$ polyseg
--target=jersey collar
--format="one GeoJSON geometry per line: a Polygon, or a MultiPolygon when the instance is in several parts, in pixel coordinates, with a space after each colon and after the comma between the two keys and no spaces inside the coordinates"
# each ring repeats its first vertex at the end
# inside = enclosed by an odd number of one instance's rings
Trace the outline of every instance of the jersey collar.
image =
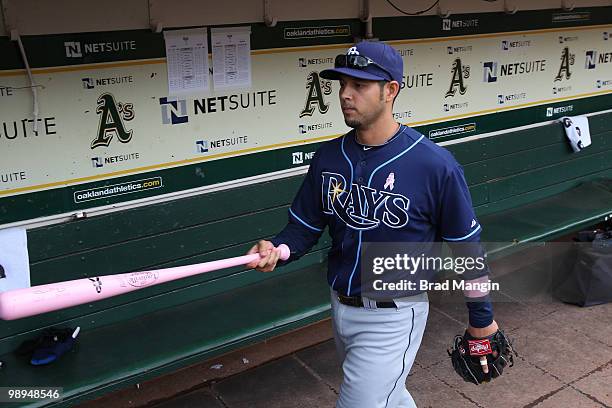
{"type": "Polygon", "coordinates": [[[356,138],[356,131],[354,130],[351,131],[352,135],[352,139],[360,151],[378,150],[380,148],[388,145],[398,139],[399,135],[402,134],[406,127],[401,123],[398,129],[395,134],[384,143],[377,145],[366,145],[358,142],[356,138]]]}

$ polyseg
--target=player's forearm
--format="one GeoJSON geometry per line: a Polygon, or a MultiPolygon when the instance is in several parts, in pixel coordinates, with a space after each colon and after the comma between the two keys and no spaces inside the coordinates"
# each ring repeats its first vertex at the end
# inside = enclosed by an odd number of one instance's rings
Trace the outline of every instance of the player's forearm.
{"type": "MultiPolygon", "coordinates": [[[[482,328],[490,326],[494,320],[493,311],[493,307],[490,298],[490,288],[489,267],[486,261],[485,252],[479,241],[475,241],[461,244],[461,251],[463,256],[473,260],[478,267],[465,271],[461,277],[464,281],[464,294],[469,315],[469,323],[471,327],[478,328],[482,328]]],[[[453,255],[457,256],[455,250],[453,255]]]]}
{"type": "Polygon", "coordinates": [[[283,230],[272,239],[270,241],[276,246],[277,246],[283,243],[289,247],[291,254],[289,258],[285,261],[279,262],[279,266],[298,259],[307,253],[318,241],[322,233],[323,232],[313,231],[308,229],[300,225],[290,222],[283,230]]]}
{"type": "Polygon", "coordinates": [[[469,326],[476,328],[483,328],[489,326],[494,321],[493,310],[493,306],[488,295],[487,296],[478,298],[466,298],[466,305],[468,309],[469,319],[469,326]]]}

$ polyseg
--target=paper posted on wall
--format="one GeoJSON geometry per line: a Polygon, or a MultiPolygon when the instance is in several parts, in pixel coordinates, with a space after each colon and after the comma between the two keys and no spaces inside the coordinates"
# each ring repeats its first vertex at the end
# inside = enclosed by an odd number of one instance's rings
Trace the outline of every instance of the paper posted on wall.
{"type": "Polygon", "coordinates": [[[215,28],[211,29],[211,38],[213,69],[213,75],[214,89],[235,88],[247,88],[251,87],[251,58],[250,35],[250,27],[232,27],[230,28],[215,28]]]}
{"type": "Polygon", "coordinates": [[[26,229],[22,228],[10,228],[6,229],[0,229],[0,292],[4,292],[10,290],[30,287],[29,255],[28,254],[26,229]]]}
{"type": "Polygon", "coordinates": [[[164,31],[164,36],[166,47],[169,95],[183,95],[188,94],[203,93],[209,91],[209,79],[208,44],[207,32],[206,28],[200,28],[196,29],[164,31]]]}
{"type": "Polygon", "coordinates": [[[560,119],[564,127],[567,137],[574,152],[578,152],[591,145],[591,139],[588,118],[584,116],[576,116],[574,117],[564,117],[560,119]]]}

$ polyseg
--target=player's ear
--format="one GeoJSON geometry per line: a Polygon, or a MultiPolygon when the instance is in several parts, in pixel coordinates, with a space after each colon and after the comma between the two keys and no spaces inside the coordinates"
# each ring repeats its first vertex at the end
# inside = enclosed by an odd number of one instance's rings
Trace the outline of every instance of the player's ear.
{"type": "Polygon", "coordinates": [[[389,83],[388,81],[386,88],[387,88],[386,99],[389,102],[393,102],[398,93],[399,93],[400,87],[399,83],[396,81],[390,81],[389,83]]]}

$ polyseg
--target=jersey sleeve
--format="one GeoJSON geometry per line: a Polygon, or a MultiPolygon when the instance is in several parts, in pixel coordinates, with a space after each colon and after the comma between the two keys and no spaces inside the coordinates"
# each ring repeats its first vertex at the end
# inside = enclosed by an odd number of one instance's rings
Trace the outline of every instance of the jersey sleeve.
{"type": "Polygon", "coordinates": [[[323,212],[322,206],[320,182],[317,175],[317,170],[319,158],[318,151],[314,156],[306,176],[301,186],[288,211],[288,222],[284,229],[270,241],[276,246],[284,243],[289,247],[291,255],[285,263],[298,259],[317,243],[325,228],[327,223],[327,217],[323,212]]]}
{"type": "Polygon", "coordinates": [[[481,228],[474,211],[470,194],[464,175],[462,168],[459,164],[455,164],[448,172],[445,179],[441,196],[439,216],[439,226],[442,239],[448,242],[460,242],[479,241],[481,228]]]}
{"type": "Polygon", "coordinates": [[[441,194],[438,225],[439,234],[452,250],[453,256],[456,260],[463,259],[480,260],[477,268],[471,268],[462,272],[462,279],[469,280],[479,278],[488,274],[489,270],[486,260],[486,254],[480,242],[480,233],[482,229],[477,219],[473,208],[470,193],[461,167],[456,161],[446,174],[443,190],[441,194]]]}
{"type": "MultiPolygon", "coordinates": [[[[483,259],[482,266],[464,272],[461,277],[465,281],[470,282],[486,280],[489,272],[485,251],[480,242],[480,234],[482,229],[476,217],[468,187],[461,166],[457,162],[447,174],[441,198],[439,226],[442,239],[448,243],[455,259],[460,258],[483,259]]],[[[468,294],[464,292],[469,318],[469,322],[472,327],[483,328],[493,323],[493,307],[489,293],[480,295],[468,294]]]]}

